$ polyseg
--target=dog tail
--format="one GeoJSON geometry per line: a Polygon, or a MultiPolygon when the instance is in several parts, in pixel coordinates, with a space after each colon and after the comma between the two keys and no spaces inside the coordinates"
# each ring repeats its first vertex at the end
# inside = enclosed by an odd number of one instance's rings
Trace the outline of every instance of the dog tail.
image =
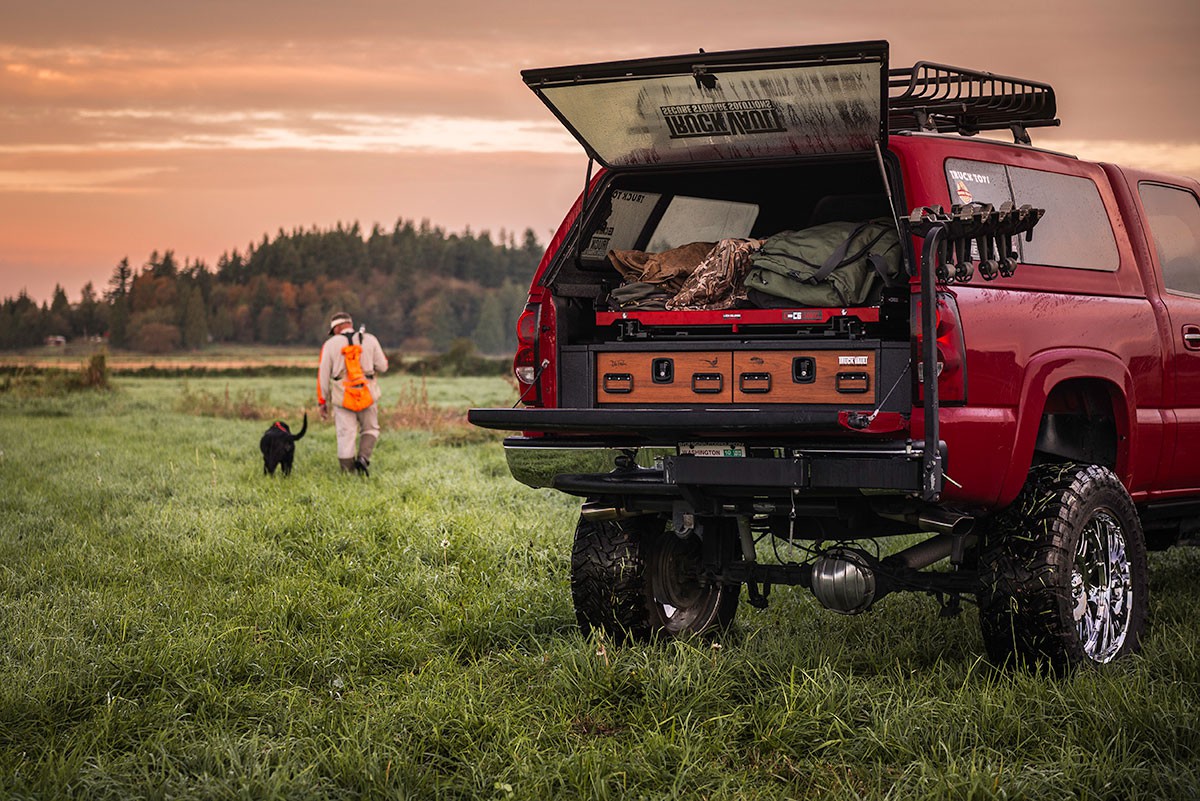
{"type": "Polygon", "coordinates": [[[292,440],[295,441],[301,439],[305,435],[307,428],[307,424],[308,420],[307,416],[307,412],[305,411],[301,430],[296,434],[292,436],[292,440]]]}

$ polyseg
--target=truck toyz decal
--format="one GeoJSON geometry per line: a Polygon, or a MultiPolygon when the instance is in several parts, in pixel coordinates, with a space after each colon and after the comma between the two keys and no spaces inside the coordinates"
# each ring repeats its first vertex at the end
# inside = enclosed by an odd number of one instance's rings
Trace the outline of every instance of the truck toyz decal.
{"type": "Polygon", "coordinates": [[[772,100],[752,100],[666,106],[660,108],[672,139],[703,137],[780,133],[786,131],[778,106],[772,100]]]}

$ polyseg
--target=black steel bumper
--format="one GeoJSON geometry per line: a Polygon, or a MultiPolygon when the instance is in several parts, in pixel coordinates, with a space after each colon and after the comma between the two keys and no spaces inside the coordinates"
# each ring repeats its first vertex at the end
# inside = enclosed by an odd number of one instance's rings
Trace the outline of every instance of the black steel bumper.
{"type": "Polygon", "coordinates": [[[818,446],[787,449],[787,454],[779,458],[677,455],[674,447],[653,447],[634,450],[579,441],[556,440],[539,437],[510,437],[503,442],[510,470],[516,479],[532,487],[550,487],[582,497],[609,495],[680,497],[686,487],[712,494],[736,496],[786,494],[796,491],[814,495],[862,493],[912,494],[921,491],[922,443],[901,443],[884,447],[818,446]],[[620,457],[626,466],[616,466],[620,457]],[[626,463],[632,454],[635,464],[626,463]]]}
{"type": "Polygon", "coordinates": [[[468,410],[468,422],[484,428],[514,431],[535,431],[555,434],[600,435],[608,443],[633,445],[693,438],[791,433],[800,434],[840,430],[837,409],[806,409],[785,411],[767,408],[750,408],[743,406],[727,408],[607,408],[589,409],[529,408],[489,408],[468,410]]]}

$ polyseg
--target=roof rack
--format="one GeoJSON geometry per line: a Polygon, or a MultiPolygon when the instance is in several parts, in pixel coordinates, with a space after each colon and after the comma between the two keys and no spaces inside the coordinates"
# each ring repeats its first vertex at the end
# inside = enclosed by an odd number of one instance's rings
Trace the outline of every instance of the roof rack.
{"type": "Polygon", "coordinates": [[[1049,84],[929,62],[921,61],[908,68],[889,69],[889,129],[892,133],[909,130],[936,132],[954,131],[967,136],[986,130],[1011,130],[1017,143],[1030,144],[1027,128],[1058,126],[1054,90],[1049,84]]]}

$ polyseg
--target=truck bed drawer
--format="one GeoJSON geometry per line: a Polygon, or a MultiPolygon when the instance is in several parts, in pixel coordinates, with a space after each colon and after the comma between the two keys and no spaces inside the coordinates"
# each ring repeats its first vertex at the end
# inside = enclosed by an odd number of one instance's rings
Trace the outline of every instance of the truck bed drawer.
{"type": "Polygon", "coordinates": [[[599,405],[624,404],[807,404],[874,404],[878,387],[875,349],[805,350],[657,351],[598,351],[595,355],[595,402],[599,405]]]}

